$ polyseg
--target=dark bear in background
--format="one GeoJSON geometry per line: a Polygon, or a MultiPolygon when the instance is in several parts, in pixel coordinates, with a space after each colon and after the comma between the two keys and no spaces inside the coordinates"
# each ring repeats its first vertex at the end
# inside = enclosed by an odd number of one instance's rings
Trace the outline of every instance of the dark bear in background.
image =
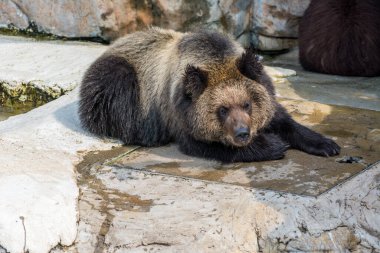
{"type": "Polygon", "coordinates": [[[380,0],[312,0],[300,22],[299,29],[299,56],[301,64],[306,70],[330,74],[353,76],[380,76],[380,0]]]}
{"type": "Polygon", "coordinates": [[[79,114],[83,126],[91,132],[99,135],[117,138],[128,144],[147,146],[165,145],[173,141],[178,143],[181,151],[187,154],[227,162],[244,162],[270,160],[282,158],[288,146],[316,155],[327,156],[338,154],[340,148],[335,142],[295,122],[275,99],[274,87],[252,51],[246,51],[237,43],[226,36],[215,32],[182,33],[155,28],[144,32],[136,32],[118,40],[99,58],[91,65],[85,75],[80,88],[80,101],[79,114]]]}

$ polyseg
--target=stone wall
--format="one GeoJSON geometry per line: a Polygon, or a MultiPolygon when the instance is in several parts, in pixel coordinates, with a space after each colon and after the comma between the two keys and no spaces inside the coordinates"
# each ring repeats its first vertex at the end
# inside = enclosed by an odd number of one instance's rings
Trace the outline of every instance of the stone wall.
{"type": "Polygon", "coordinates": [[[254,44],[263,50],[279,50],[289,48],[296,44],[298,21],[311,0],[80,0],[76,1],[60,0],[0,0],[0,28],[43,33],[72,38],[99,38],[110,41],[120,36],[152,25],[184,31],[200,27],[213,27],[232,34],[245,45],[254,44]]]}

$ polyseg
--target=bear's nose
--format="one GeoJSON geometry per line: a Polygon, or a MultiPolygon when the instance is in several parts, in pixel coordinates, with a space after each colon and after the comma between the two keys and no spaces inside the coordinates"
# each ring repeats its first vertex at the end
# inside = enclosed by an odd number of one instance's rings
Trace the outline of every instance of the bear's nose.
{"type": "Polygon", "coordinates": [[[246,127],[240,127],[235,130],[235,137],[238,141],[243,142],[247,140],[250,134],[249,131],[250,130],[246,127]]]}

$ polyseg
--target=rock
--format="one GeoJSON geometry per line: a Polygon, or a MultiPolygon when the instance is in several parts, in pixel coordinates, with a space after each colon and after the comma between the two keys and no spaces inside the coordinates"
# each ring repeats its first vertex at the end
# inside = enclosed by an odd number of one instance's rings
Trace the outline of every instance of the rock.
{"type": "Polygon", "coordinates": [[[264,69],[271,79],[274,84],[287,82],[287,77],[295,76],[297,75],[296,71],[289,69],[285,69],[280,67],[276,67],[264,66],[264,69]]]}
{"type": "Polygon", "coordinates": [[[299,21],[310,2],[310,0],[283,0],[279,1],[273,0],[258,0],[260,1],[255,1],[253,19],[251,30],[253,31],[252,36],[252,43],[256,45],[260,50],[267,51],[279,51],[297,46],[298,26],[299,21]]]}
{"type": "MultiPolygon", "coordinates": [[[[97,36],[100,31],[96,8],[93,8],[95,1],[52,1],[44,0],[32,1],[10,0],[5,0],[6,5],[10,6],[14,5],[15,11],[12,13],[19,13],[24,17],[21,29],[25,29],[26,21],[28,26],[33,23],[35,24],[38,31],[52,34],[60,36],[73,37],[86,37],[97,36]]],[[[2,9],[1,13],[2,15],[7,14],[8,16],[7,24],[11,24],[17,27],[19,23],[18,20],[20,15],[13,15],[2,9]]]]}
{"type": "Polygon", "coordinates": [[[284,78],[292,76],[296,76],[297,74],[295,70],[282,68],[280,67],[276,67],[264,66],[264,69],[265,71],[270,77],[275,78],[284,78]]]}
{"type": "Polygon", "coordinates": [[[74,165],[79,159],[78,151],[96,149],[109,149],[113,146],[119,144],[106,141],[102,141],[85,133],[81,128],[77,112],[77,93],[71,93],[28,113],[12,117],[0,123],[0,200],[1,204],[0,213],[0,246],[12,253],[28,252],[33,253],[46,253],[58,244],[69,246],[75,240],[77,232],[77,199],[79,193],[75,176],[74,165]]]}
{"type": "Polygon", "coordinates": [[[16,27],[20,29],[27,29],[29,26],[29,20],[28,18],[13,1],[9,0],[4,0],[0,2],[0,27],[5,27],[12,26],[16,27]]]}
{"type": "Polygon", "coordinates": [[[79,175],[86,178],[80,185],[82,194],[79,200],[80,217],[78,236],[73,246],[53,252],[142,252],[146,251],[155,252],[161,250],[168,252],[254,252],[270,250],[303,251],[310,252],[322,250],[337,252],[341,252],[365,247],[369,250],[380,249],[377,226],[380,219],[375,215],[380,209],[379,203],[376,199],[379,193],[379,184],[380,166],[376,165],[353,179],[316,198],[308,197],[273,191],[243,188],[232,185],[217,184],[180,177],[174,177],[126,168],[109,166],[98,165],[79,171],[79,175]],[[371,217],[371,224],[366,220],[371,217]]]}
{"type": "Polygon", "coordinates": [[[43,104],[64,94],[73,89],[80,83],[83,74],[87,67],[107,48],[98,44],[92,43],[71,42],[45,41],[44,42],[17,37],[0,36],[0,105],[5,106],[14,107],[19,104],[27,106],[29,104],[35,106],[43,104]]]}
{"type": "Polygon", "coordinates": [[[252,36],[252,42],[259,50],[266,51],[280,51],[288,49],[295,47],[298,43],[296,39],[289,38],[271,37],[266,36],[253,33],[252,36]]]}
{"type": "Polygon", "coordinates": [[[250,42],[245,41],[246,38],[241,38],[243,36],[246,35],[249,30],[249,25],[250,25],[253,13],[253,8],[254,4],[253,1],[236,0],[232,0],[218,1],[209,0],[210,6],[210,17],[207,21],[207,24],[211,25],[219,29],[232,34],[236,38],[240,38],[243,43],[243,44],[248,46],[250,42]]]}
{"type": "Polygon", "coordinates": [[[258,34],[270,37],[289,38],[297,38],[298,34],[298,23],[304,12],[308,6],[311,0],[257,0],[255,4],[253,20],[253,28],[258,34]]]}
{"type": "Polygon", "coordinates": [[[5,16],[0,21],[2,26],[13,26],[21,29],[25,29],[31,25],[35,26],[36,31],[66,37],[100,37],[106,40],[112,40],[124,34],[128,33],[153,25],[180,30],[187,29],[202,22],[205,23],[209,16],[209,4],[206,0],[190,1],[174,1],[170,0],[142,1],[135,2],[130,0],[112,1],[107,0],[73,1],[69,1],[61,0],[57,1],[39,0],[35,1],[5,0],[0,11],[1,16],[5,16]],[[19,17],[23,17],[22,22],[19,17]],[[51,15],[52,12],[57,15],[51,15]]]}
{"type": "Polygon", "coordinates": [[[178,1],[170,0],[135,1],[129,0],[112,1],[108,0],[72,1],[60,0],[56,1],[40,0],[33,1],[11,0],[3,0],[0,4],[0,26],[45,33],[60,36],[74,38],[101,38],[108,41],[137,30],[143,29],[150,25],[182,31],[202,27],[213,27],[231,34],[246,46],[253,43],[262,50],[280,50],[289,48],[294,45],[294,41],[289,38],[297,38],[297,27],[299,19],[310,0],[300,0],[294,1],[284,0],[280,2],[272,0],[263,1],[225,0],[221,1],[213,0],[198,0],[194,1],[182,0],[178,1]]]}
{"type": "Polygon", "coordinates": [[[190,29],[200,24],[205,23],[210,16],[210,12],[209,8],[210,4],[205,0],[197,0],[193,1],[179,0],[181,1],[173,0],[158,0],[152,2],[152,7],[151,14],[153,18],[152,23],[154,25],[181,31],[190,29]]]}

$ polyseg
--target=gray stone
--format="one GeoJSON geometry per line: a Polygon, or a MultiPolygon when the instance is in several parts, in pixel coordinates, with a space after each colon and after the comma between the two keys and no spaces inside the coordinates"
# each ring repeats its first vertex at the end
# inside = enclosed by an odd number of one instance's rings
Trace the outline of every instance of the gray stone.
{"type": "Polygon", "coordinates": [[[298,23],[304,12],[308,6],[311,0],[256,0],[255,3],[253,23],[253,28],[258,34],[270,37],[298,38],[298,23]]]}
{"type": "Polygon", "coordinates": [[[22,11],[13,1],[9,0],[4,0],[0,1],[0,27],[5,27],[12,26],[16,27],[20,29],[27,29],[29,25],[29,20],[27,16],[22,11]]]}
{"type": "Polygon", "coordinates": [[[207,24],[231,34],[236,38],[240,38],[243,43],[245,45],[249,45],[250,42],[245,41],[246,38],[241,38],[245,34],[249,31],[249,25],[250,25],[253,13],[253,1],[237,0],[229,0],[219,1],[209,0],[210,8],[210,18],[207,20],[207,24]]]}
{"type": "Polygon", "coordinates": [[[1,15],[8,15],[7,23],[23,29],[32,22],[35,23],[39,31],[41,31],[61,36],[74,37],[84,37],[97,36],[100,32],[98,19],[97,18],[96,1],[60,1],[38,0],[34,1],[12,0],[5,0],[5,6],[13,6],[13,12],[8,12],[8,9],[1,9],[1,15]],[[19,22],[20,17],[24,17],[22,23],[19,22]],[[20,23],[22,26],[18,26],[20,23]]]}
{"type": "Polygon", "coordinates": [[[99,37],[106,40],[112,40],[123,35],[152,25],[182,31],[202,27],[212,27],[231,34],[246,46],[253,43],[262,50],[282,50],[294,46],[294,41],[288,38],[297,38],[298,21],[310,0],[297,0],[296,2],[287,0],[279,1],[268,0],[264,1],[242,0],[198,0],[194,1],[182,0],[178,1],[172,0],[133,1],[129,0],[112,1],[108,0],[72,1],[60,0],[56,1],[42,0],[29,1],[21,0],[3,0],[0,4],[0,27],[14,27],[18,29],[31,29],[39,32],[72,38],[85,37],[99,37]]]}
{"type": "Polygon", "coordinates": [[[61,0],[57,1],[41,0],[32,1],[14,0],[4,0],[1,4],[5,7],[0,9],[0,16],[5,17],[0,19],[0,23],[3,27],[10,25],[20,29],[25,29],[32,24],[38,32],[48,33],[59,36],[70,37],[101,37],[105,39],[111,39],[124,33],[136,30],[139,24],[146,25],[151,23],[151,17],[147,17],[146,12],[147,7],[145,3],[142,3],[142,10],[130,0],[114,1],[101,0],[79,1],[69,1],[61,0]],[[19,20],[22,16],[22,21],[19,20]]]}
{"type": "Polygon", "coordinates": [[[110,1],[110,0],[71,1],[61,0],[57,1],[41,0],[32,1],[14,0],[5,0],[0,11],[1,16],[0,23],[3,27],[11,25],[20,29],[26,29],[32,23],[37,31],[65,37],[100,37],[107,40],[112,40],[124,34],[145,28],[151,25],[156,25],[167,28],[178,30],[188,29],[203,23],[210,17],[209,6],[216,5],[216,1],[209,2],[205,0],[191,1],[175,1],[169,0],[141,1],[135,2],[131,0],[110,1]]]}
{"type": "Polygon", "coordinates": [[[299,20],[310,3],[310,0],[283,0],[279,1],[275,0],[259,0],[254,2],[254,7],[253,20],[251,25],[252,35],[252,43],[256,45],[260,50],[267,51],[278,51],[291,48],[297,45],[298,27],[299,20]]]}
{"type": "Polygon", "coordinates": [[[107,47],[93,43],[70,42],[54,41],[39,41],[18,37],[0,36],[0,106],[5,108],[0,108],[1,111],[8,116],[14,111],[19,112],[25,112],[26,107],[30,109],[45,103],[62,95],[73,89],[80,83],[83,73],[88,67],[107,47]]]}
{"type": "Polygon", "coordinates": [[[253,33],[252,34],[252,42],[259,50],[266,51],[280,51],[292,48],[296,46],[298,42],[297,39],[287,38],[274,37],[270,37],[253,33]]]}

